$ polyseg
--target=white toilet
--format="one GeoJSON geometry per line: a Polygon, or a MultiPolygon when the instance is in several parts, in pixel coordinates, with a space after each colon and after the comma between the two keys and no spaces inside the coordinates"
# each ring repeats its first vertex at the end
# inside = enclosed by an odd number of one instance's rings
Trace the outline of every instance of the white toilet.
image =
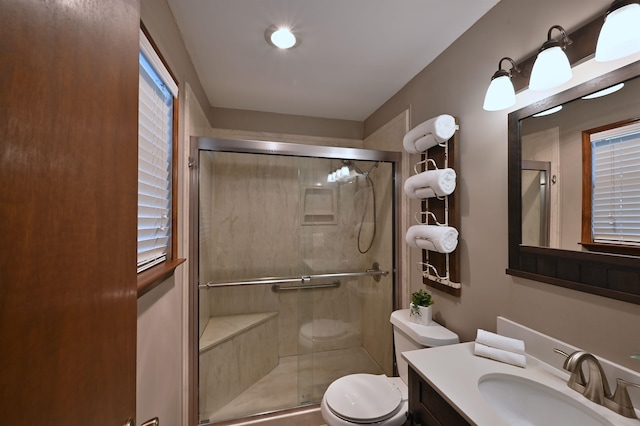
{"type": "Polygon", "coordinates": [[[321,404],[321,413],[324,420],[329,426],[371,425],[400,426],[407,420],[408,404],[408,364],[401,356],[402,352],[429,347],[441,346],[459,343],[459,336],[433,321],[428,327],[409,321],[409,308],[392,312],[390,320],[394,330],[394,341],[397,366],[400,377],[388,377],[384,375],[362,374],[354,374],[342,377],[330,384],[323,397],[321,404]]]}

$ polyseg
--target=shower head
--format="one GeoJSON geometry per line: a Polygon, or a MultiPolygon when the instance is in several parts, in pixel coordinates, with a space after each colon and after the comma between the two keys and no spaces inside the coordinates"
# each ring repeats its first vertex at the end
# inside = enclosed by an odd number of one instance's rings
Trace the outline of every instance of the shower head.
{"type": "Polygon", "coordinates": [[[354,169],[358,174],[364,176],[362,177],[367,177],[371,172],[373,169],[378,167],[379,163],[379,162],[374,163],[368,171],[364,172],[351,160],[342,160],[342,163],[348,167],[350,167],[354,169]]]}
{"type": "Polygon", "coordinates": [[[333,182],[342,183],[349,182],[353,180],[358,177],[361,177],[365,179],[369,179],[369,175],[374,168],[378,167],[379,162],[374,163],[374,164],[369,170],[365,172],[360,169],[352,160],[345,160],[341,160],[342,166],[339,167],[332,172],[329,173],[327,177],[327,182],[331,183],[333,182]]]}
{"type": "Polygon", "coordinates": [[[334,171],[329,173],[327,178],[327,182],[332,183],[342,183],[351,182],[359,176],[364,178],[367,186],[370,190],[366,192],[367,195],[360,224],[358,228],[357,245],[358,250],[361,254],[365,254],[372,248],[376,235],[377,222],[375,190],[374,183],[369,175],[373,169],[378,167],[379,162],[375,162],[366,172],[362,171],[352,160],[345,160],[341,160],[342,165],[334,171]],[[372,198],[373,231],[371,238],[367,247],[362,249],[361,245],[362,231],[369,204],[369,198],[372,198]]]}
{"type": "Polygon", "coordinates": [[[345,165],[340,167],[339,167],[334,171],[329,173],[327,177],[327,182],[345,183],[354,179],[359,175],[355,169],[345,165]]]}

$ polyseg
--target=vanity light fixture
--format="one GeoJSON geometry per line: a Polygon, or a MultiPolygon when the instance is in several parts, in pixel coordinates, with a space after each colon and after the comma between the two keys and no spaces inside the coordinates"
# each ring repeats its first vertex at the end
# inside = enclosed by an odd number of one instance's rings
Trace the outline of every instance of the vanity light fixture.
{"type": "Polygon", "coordinates": [[[595,60],[599,62],[606,62],[622,58],[638,52],[640,52],[640,1],[636,0],[615,0],[606,13],[605,17],[605,21],[601,29],[597,42],[595,56],[595,60]]]}
{"type": "Polygon", "coordinates": [[[299,44],[299,41],[293,33],[290,28],[284,26],[278,27],[271,25],[265,31],[265,38],[269,44],[280,49],[286,50],[296,46],[299,44]]]}
{"type": "Polygon", "coordinates": [[[554,25],[549,29],[547,40],[542,46],[533,65],[529,86],[530,90],[546,90],[560,85],[568,81],[572,78],[572,70],[568,59],[564,51],[572,42],[567,35],[566,31],[560,25],[554,25]],[[561,32],[561,37],[558,41],[550,36],[555,28],[561,32]]]}
{"type": "Polygon", "coordinates": [[[483,109],[487,111],[496,111],[508,108],[514,105],[516,101],[515,96],[515,91],[511,79],[513,72],[520,73],[521,71],[513,60],[508,57],[504,57],[499,62],[498,69],[492,77],[484,99],[483,109]],[[508,61],[512,64],[512,68],[508,71],[504,70],[501,65],[504,60],[508,61]]]}
{"type": "Polygon", "coordinates": [[[581,99],[587,100],[602,97],[613,93],[616,92],[624,87],[624,83],[618,83],[618,84],[611,86],[607,88],[588,95],[582,97],[581,99]]]}
{"type": "Polygon", "coordinates": [[[540,117],[553,114],[561,110],[562,110],[563,106],[562,105],[558,105],[558,106],[548,109],[533,115],[533,117],[540,117]]]}

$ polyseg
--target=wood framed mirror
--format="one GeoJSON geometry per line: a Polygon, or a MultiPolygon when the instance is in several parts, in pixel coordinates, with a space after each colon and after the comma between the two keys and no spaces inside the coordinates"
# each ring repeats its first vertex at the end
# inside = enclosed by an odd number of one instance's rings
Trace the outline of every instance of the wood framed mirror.
{"type": "MultiPolygon", "coordinates": [[[[583,173],[591,167],[583,161],[583,132],[625,121],[636,120],[640,117],[640,61],[623,67],[511,113],[508,118],[508,178],[509,262],[507,274],[638,304],[640,304],[640,245],[623,250],[618,247],[599,248],[583,243],[583,217],[586,209],[592,209],[592,201],[583,197],[583,173]],[[539,181],[549,206],[533,215],[546,223],[536,229],[548,229],[538,245],[527,239],[523,241],[523,220],[529,213],[523,211],[523,161],[550,162],[550,167],[545,179],[539,181]],[[615,93],[590,100],[585,97],[624,82],[624,87],[615,93]],[[562,112],[543,116],[538,114],[562,105],[562,112]]],[[[640,224],[640,205],[633,215],[640,224]]]]}

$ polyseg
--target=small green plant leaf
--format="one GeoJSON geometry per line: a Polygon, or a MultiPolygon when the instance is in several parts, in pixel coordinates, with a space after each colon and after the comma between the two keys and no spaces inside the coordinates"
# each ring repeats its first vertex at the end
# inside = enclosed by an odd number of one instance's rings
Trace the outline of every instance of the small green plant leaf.
{"type": "Polygon", "coordinates": [[[434,302],[431,295],[422,289],[421,290],[411,293],[411,302],[412,304],[410,314],[416,316],[420,316],[420,312],[419,307],[427,307],[433,304],[434,302]]]}

